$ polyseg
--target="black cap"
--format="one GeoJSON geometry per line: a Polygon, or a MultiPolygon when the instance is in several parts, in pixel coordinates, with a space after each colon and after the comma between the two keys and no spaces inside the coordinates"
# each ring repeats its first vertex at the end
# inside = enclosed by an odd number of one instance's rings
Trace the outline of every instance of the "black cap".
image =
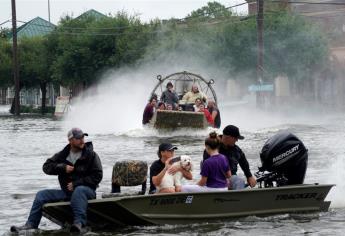
{"type": "Polygon", "coordinates": [[[177,147],[172,145],[171,143],[163,143],[159,145],[159,150],[158,150],[159,152],[164,151],[177,150],[177,147]]]}
{"type": "Polygon", "coordinates": [[[223,135],[231,136],[242,140],[243,138],[244,140],[244,137],[240,135],[239,128],[233,125],[230,125],[226,126],[223,130],[223,135]]]}
{"type": "Polygon", "coordinates": [[[168,82],[166,86],[168,89],[169,86],[173,87],[173,84],[170,82],[168,82]]]}

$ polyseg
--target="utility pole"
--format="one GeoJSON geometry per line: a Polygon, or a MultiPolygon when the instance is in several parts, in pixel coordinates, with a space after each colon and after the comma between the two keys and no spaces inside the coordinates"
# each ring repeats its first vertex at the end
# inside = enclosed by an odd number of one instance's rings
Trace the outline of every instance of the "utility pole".
{"type": "Polygon", "coordinates": [[[11,0],[12,6],[12,28],[13,48],[13,73],[15,85],[15,89],[14,106],[14,114],[17,116],[21,115],[20,114],[20,101],[19,94],[20,88],[19,73],[18,66],[17,47],[17,33],[16,14],[16,9],[15,0],[11,0]]]}
{"type": "Polygon", "coordinates": [[[256,98],[258,107],[262,107],[264,104],[264,99],[262,95],[261,87],[263,80],[263,76],[264,72],[263,67],[264,45],[263,36],[263,32],[264,24],[263,26],[264,18],[264,14],[263,16],[264,8],[264,0],[256,0],[257,6],[257,81],[260,88],[257,92],[256,98]]]}
{"type": "Polygon", "coordinates": [[[48,18],[49,22],[51,22],[50,17],[50,0],[48,0],[48,18]]]}

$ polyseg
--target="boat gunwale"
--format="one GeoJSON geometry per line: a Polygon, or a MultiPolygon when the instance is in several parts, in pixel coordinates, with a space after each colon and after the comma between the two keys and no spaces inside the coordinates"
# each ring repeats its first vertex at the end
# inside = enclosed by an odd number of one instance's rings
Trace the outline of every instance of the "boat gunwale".
{"type": "MultiPolygon", "coordinates": [[[[144,198],[154,198],[167,197],[185,195],[207,195],[214,194],[221,195],[231,193],[255,192],[259,191],[260,192],[270,192],[280,190],[296,189],[313,188],[317,187],[318,188],[328,188],[327,196],[329,191],[330,191],[332,187],[337,186],[334,184],[321,184],[316,183],[312,184],[292,185],[278,187],[264,188],[255,188],[236,190],[220,191],[198,192],[183,192],[163,194],[136,195],[118,196],[104,198],[94,199],[88,201],[89,203],[106,202],[112,201],[116,200],[117,201],[129,199],[144,198]]],[[[67,201],[62,202],[48,203],[44,204],[44,207],[55,206],[67,205],[71,202],[67,201]]]]}

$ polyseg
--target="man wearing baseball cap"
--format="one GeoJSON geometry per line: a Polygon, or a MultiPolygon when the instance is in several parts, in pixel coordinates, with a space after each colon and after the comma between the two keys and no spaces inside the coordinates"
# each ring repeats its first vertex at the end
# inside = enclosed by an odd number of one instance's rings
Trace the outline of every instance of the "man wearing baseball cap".
{"type": "Polygon", "coordinates": [[[42,208],[45,203],[63,201],[71,201],[71,207],[74,217],[74,222],[70,229],[71,232],[79,232],[83,231],[86,224],[86,216],[88,199],[95,199],[97,195],[95,191],[103,176],[102,166],[99,158],[96,152],[93,151],[93,147],[91,142],[84,143],[84,137],[89,135],[78,128],[72,128],[67,134],[69,144],[61,151],[57,153],[43,164],[43,171],[49,175],[58,175],[58,179],[60,184],[61,189],[48,189],[42,190],[37,193],[34,201],[27,221],[24,226],[12,226],[10,230],[17,233],[23,230],[36,229],[38,228],[42,215],[42,208]]]}
{"type": "MultiPolygon", "coordinates": [[[[232,176],[231,175],[229,188],[234,189],[241,189],[245,188],[245,181],[241,178],[237,176],[237,169],[238,169],[237,165],[239,164],[247,179],[247,182],[250,187],[254,187],[256,184],[256,180],[250,171],[249,164],[243,152],[240,147],[235,144],[239,140],[243,140],[244,138],[240,133],[239,128],[233,125],[227,125],[223,130],[223,135],[221,135],[221,139],[222,143],[219,149],[219,153],[223,154],[227,158],[229,163],[232,176]]],[[[205,151],[203,158],[204,160],[209,157],[205,151]]]]}
{"type": "Polygon", "coordinates": [[[157,152],[159,159],[153,162],[150,167],[150,185],[149,194],[152,194],[156,192],[156,186],[159,186],[166,172],[173,175],[174,174],[178,171],[181,171],[184,177],[187,179],[191,180],[192,178],[192,174],[188,171],[186,171],[182,168],[178,168],[172,167],[170,162],[174,156],[175,152],[176,149],[177,151],[177,147],[172,145],[171,143],[166,142],[159,144],[158,152],[157,152]]]}

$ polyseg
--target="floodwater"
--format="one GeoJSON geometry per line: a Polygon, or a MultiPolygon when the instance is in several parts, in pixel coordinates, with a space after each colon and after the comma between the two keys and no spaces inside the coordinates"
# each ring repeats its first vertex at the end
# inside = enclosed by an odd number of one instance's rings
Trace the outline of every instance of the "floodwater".
{"type": "MultiPolygon", "coordinates": [[[[246,153],[253,173],[260,166],[259,153],[265,141],[279,130],[289,130],[299,137],[309,150],[309,163],[305,183],[329,183],[338,184],[331,191],[327,199],[332,201],[331,209],[327,212],[308,214],[285,214],[263,217],[250,216],[237,219],[198,224],[184,225],[170,225],[143,227],[129,227],[113,232],[95,232],[96,235],[201,235],[309,235],[343,235],[345,227],[344,171],[345,167],[344,150],[345,117],[341,114],[330,115],[325,112],[314,112],[307,115],[303,112],[292,115],[288,112],[279,114],[275,114],[268,112],[259,112],[252,109],[244,110],[237,110],[233,108],[223,108],[223,124],[237,124],[246,138],[238,143],[246,153]]],[[[66,132],[73,125],[67,121],[56,121],[48,117],[28,116],[24,115],[20,118],[15,118],[6,114],[6,109],[0,108],[0,167],[1,173],[0,190],[0,235],[8,235],[10,225],[24,223],[29,212],[35,194],[39,189],[59,187],[56,176],[48,176],[43,173],[42,166],[45,160],[64,147],[67,142],[66,132]]],[[[208,131],[191,131],[185,130],[172,133],[159,133],[155,131],[135,126],[125,131],[116,128],[105,132],[103,128],[98,129],[96,124],[83,124],[84,131],[89,131],[88,140],[93,142],[95,150],[101,158],[104,171],[104,177],[97,191],[98,197],[110,191],[110,184],[112,165],[118,160],[138,159],[147,161],[149,164],[157,158],[156,153],[157,147],[161,141],[166,139],[179,146],[176,155],[187,154],[191,156],[195,166],[193,173],[196,181],[199,176],[198,164],[202,157],[203,141],[208,131]]],[[[43,218],[40,227],[43,235],[64,235],[55,224],[43,218]]],[[[135,191],[129,188],[123,188],[123,191],[135,191]]],[[[102,123],[101,117],[97,122],[102,123]]],[[[256,204],[260,204],[259,198],[256,204]]]]}

